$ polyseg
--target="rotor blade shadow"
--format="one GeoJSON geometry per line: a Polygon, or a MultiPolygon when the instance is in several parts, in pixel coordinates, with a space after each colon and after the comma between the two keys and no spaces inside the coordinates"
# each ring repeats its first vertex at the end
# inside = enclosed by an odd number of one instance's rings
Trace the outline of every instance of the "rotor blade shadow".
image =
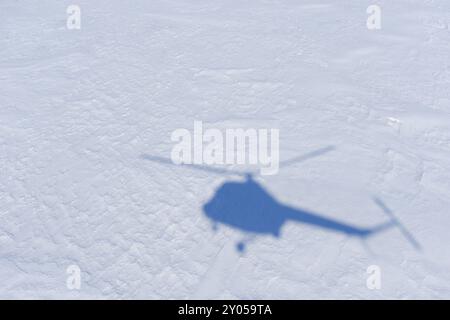
{"type": "Polygon", "coordinates": [[[334,150],[336,149],[335,146],[329,146],[310,152],[306,154],[302,155],[280,162],[280,167],[284,167],[298,163],[308,160],[312,158],[317,157],[334,150]]]}
{"type": "Polygon", "coordinates": [[[245,176],[248,174],[245,172],[237,171],[218,168],[193,164],[176,164],[170,159],[162,157],[144,154],[140,156],[143,159],[162,164],[188,168],[221,175],[230,175],[245,176]]]}

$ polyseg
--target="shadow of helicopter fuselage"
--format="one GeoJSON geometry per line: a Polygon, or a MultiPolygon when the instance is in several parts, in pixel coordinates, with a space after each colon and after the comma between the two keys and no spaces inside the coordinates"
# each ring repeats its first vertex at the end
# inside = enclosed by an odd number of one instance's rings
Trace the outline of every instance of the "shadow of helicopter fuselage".
{"type": "Polygon", "coordinates": [[[257,234],[269,234],[279,238],[283,224],[290,221],[313,225],[325,229],[363,238],[367,237],[376,232],[389,227],[391,224],[390,222],[379,225],[372,228],[362,228],[354,226],[332,219],[327,218],[318,214],[301,209],[285,205],[280,203],[276,200],[257,182],[250,177],[243,182],[227,182],[218,188],[212,199],[203,206],[203,210],[206,216],[215,223],[221,223],[240,230],[257,234]]]}

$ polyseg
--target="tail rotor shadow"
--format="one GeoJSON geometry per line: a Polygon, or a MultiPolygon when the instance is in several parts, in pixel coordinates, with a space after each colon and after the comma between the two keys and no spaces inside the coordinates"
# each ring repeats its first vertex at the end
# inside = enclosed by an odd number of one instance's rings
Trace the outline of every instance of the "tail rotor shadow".
{"type": "Polygon", "coordinates": [[[394,226],[398,227],[400,231],[411,245],[417,250],[421,252],[422,248],[420,244],[415,238],[404,226],[396,217],[393,213],[391,209],[387,207],[387,205],[379,198],[374,196],[373,199],[376,205],[380,207],[385,214],[390,218],[392,226],[394,226]]]}

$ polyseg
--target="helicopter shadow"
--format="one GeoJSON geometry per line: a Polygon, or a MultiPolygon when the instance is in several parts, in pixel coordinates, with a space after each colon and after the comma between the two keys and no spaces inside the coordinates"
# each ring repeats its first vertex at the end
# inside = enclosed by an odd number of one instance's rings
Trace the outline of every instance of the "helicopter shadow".
{"type": "MultiPolygon", "coordinates": [[[[281,230],[284,224],[288,222],[296,222],[312,226],[318,228],[364,239],[374,234],[388,229],[393,226],[391,221],[383,223],[371,228],[363,228],[332,219],[326,217],[317,213],[283,204],[279,202],[263,187],[250,176],[243,182],[226,182],[217,189],[213,198],[203,205],[203,213],[212,220],[215,229],[219,223],[252,235],[271,235],[277,238],[281,237],[281,230]]],[[[236,249],[242,253],[245,249],[245,240],[237,243],[236,249]]]]}
{"type": "MultiPolygon", "coordinates": [[[[314,212],[284,204],[271,195],[262,185],[253,178],[254,173],[238,171],[208,166],[192,164],[181,164],[176,166],[227,176],[228,175],[241,177],[241,181],[226,181],[217,189],[211,199],[202,206],[203,213],[212,223],[215,230],[221,224],[243,232],[246,236],[271,235],[277,238],[281,237],[281,229],[285,223],[294,222],[358,238],[364,240],[369,237],[396,226],[415,249],[420,250],[420,245],[394,215],[392,211],[378,198],[374,197],[374,202],[388,217],[387,221],[371,227],[362,227],[346,223],[314,212]]],[[[280,163],[284,167],[308,160],[334,150],[332,145],[280,163]]],[[[143,159],[165,165],[174,165],[170,159],[149,155],[141,155],[143,159]]],[[[239,252],[244,252],[248,240],[243,240],[237,243],[236,248],[239,252]]]]}

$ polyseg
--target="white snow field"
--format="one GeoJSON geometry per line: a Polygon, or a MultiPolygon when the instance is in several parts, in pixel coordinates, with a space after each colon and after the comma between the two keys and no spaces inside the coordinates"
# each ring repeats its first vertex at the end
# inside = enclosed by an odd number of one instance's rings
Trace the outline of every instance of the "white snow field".
{"type": "MultiPolygon", "coordinates": [[[[408,299],[450,299],[450,0],[250,0],[140,0],[130,1],[108,0],[0,0],[0,298],[129,299],[408,299]],[[288,166],[281,165],[279,174],[253,177],[278,203],[311,211],[328,218],[362,228],[392,221],[373,197],[379,198],[400,221],[396,226],[364,239],[312,225],[290,221],[282,225],[280,236],[254,234],[218,222],[216,231],[203,210],[221,184],[246,180],[238,175],[224,175],[146,160],[142,155],[169,158],[172,148],[171,133],[178,128],[192,129],[195,121],[202,121],[207,128],[280,128],[280,161],[333,145],[334,150],[288,166]],[[376,3],[381,9],[381,29],[368,30],[366,9],[376,3]],[[68,29],[66,9],[73,4],[81,9],[81,29],[68,29]],[[70,265],[79,266],[81,287],[74,287],[70,265]],[[378,271],[380,287],[374,289],[371,280],[370,265],[378,271]],[[236,250],[236,242],[248,239],[244,253],[236,250]],[[412,236],[421,246],[413,246],[412,236]]],[[[232,165],[232,169],[245,170],[249,167],[232,165]]]]}

